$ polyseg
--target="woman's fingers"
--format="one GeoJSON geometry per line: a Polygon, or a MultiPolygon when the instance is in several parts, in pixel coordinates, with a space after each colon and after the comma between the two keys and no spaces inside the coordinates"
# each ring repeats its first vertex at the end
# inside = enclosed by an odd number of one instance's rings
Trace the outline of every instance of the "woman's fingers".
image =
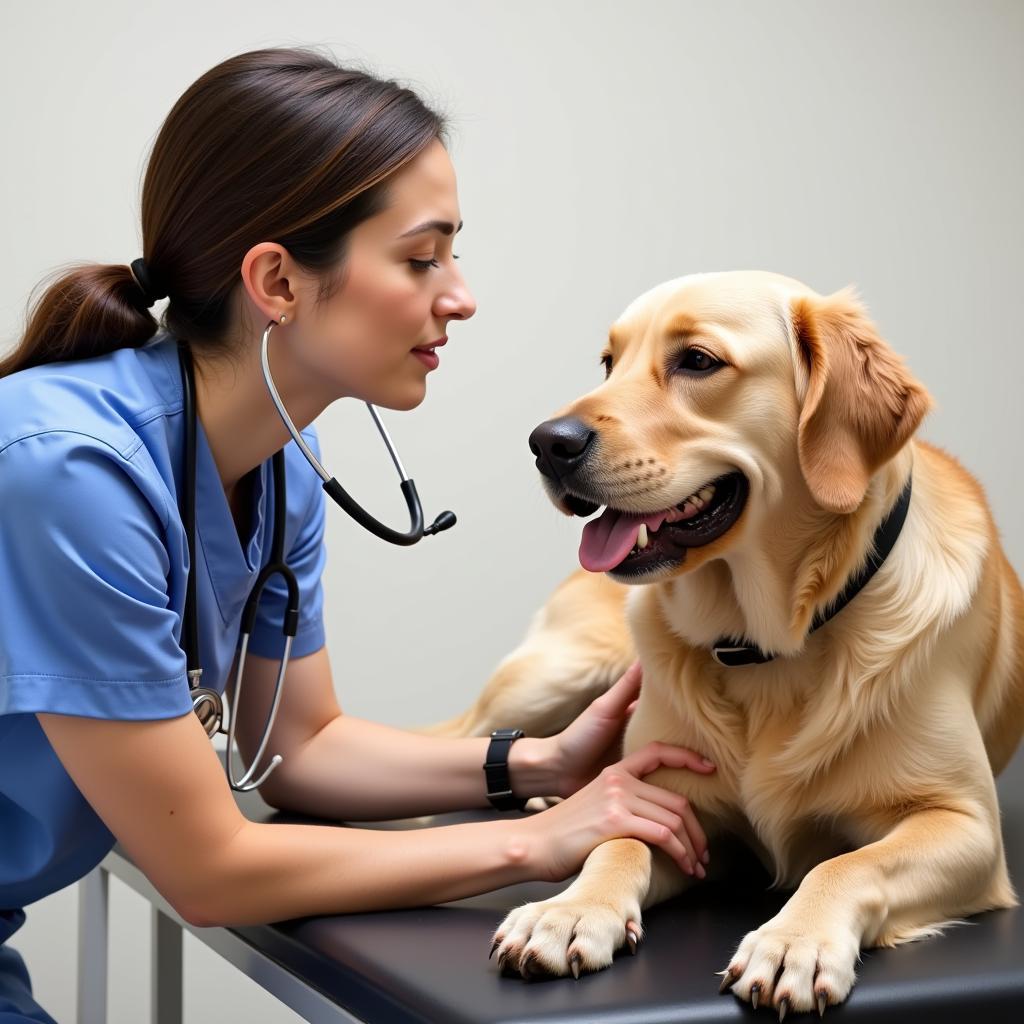
{"type": "Polygon", "coordinates": [[[635,797],[631,808],[634,813],[665,826],[673,832],[685,853],[686,862],[684,866],[686,873],[703,878],[704,872],[700,860],[700,850],[696,848],[692,837],[689,833],[686,820],[679,814],[661,805],[639,797],[635,797]]]}
{"type": "Polygon", "coordinates": [[[651,820],[642,816],[635,816],[628,820],[628,834],[650,845],[659,847],[673,859],[684,873],[693,874],[692,856],[669,826],[651,820]]]}
{"type": "Polygon", "coordinates": [[[624,758],[619,763],[624,769],[637,778],[641,778],[660,767],[686,768],[707,774],[714,770],[715,766],[712,762],[701,755],[687,748],[656,741],[652,741],[624,758]]]}
{"type": "Polygon", "coordinates": [[[685,830],[697,859],[706,862],[707,842],[706,836],[688,799],[683,796],[638,780],[636,784],[638,797],[660,806],[680,819],[685,830]]]}

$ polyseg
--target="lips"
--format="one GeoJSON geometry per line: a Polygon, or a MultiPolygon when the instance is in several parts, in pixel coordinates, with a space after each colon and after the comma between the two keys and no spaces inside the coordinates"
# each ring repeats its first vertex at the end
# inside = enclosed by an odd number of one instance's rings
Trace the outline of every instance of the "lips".
{"type": "Polygon", "coordinates": [[[444,337],[436,341],[424,345],[415,347],[412,351],[432,353],[435,348],[441,347],[447,343],[447,337],[444,337]]]}

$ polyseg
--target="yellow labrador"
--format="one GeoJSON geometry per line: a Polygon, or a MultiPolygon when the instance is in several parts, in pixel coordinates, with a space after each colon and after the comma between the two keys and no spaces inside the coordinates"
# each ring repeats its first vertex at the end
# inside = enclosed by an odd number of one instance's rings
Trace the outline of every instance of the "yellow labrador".
{"type": "MultiPolygon", "coordinates": [[[[531,440],[550,498],[566,514],[605,512],[584,527],[582,565],[538,612],[522,645],[503,662],[473,708],[436,730],[471,735],[512,723],[540,736],[560,729],[640,655],[645,673],[641,696],[624,738],[625,754],[656,738],[707,753],[718,767],[711,776],[661,768],[647,779],[687,796],[709,837],[713,872],[716,835],[737,834],[754,848],[781,887],[798,887],[779,914],[741,940],[722,980],[739,998],[788,1010],[823,1009],[849,995],[860,947],[892,945],[935,933],[956,918],[1017,903],[1005,863],[993,777],[1006,765],[1024,730],[1024,598],[979,484],[951,455],[912,436],[931,405],[931,397],[882,338],[850,289],[824,297],[795,280],[765,272],[694,275],[664,283],[637,298],[612,325],[605,351],[608,379],[535,430],[531,440]]],[[[603,968],[641,922],[641,910],[693,884],[661,851],[625,837],[599,845],[562,895],[513,910],[496,931],[501,963],[556,975],[603,968]]]]}

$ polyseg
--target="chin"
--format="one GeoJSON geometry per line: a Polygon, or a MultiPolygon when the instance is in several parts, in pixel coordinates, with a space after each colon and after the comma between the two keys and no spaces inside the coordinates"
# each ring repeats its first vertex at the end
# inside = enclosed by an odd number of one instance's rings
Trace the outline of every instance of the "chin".
{"type": "Polygon", "coordinates": [[[409,411],[422,403],[426,395],[426,380],[401,388],[391,388],[384,390],[374,397],[368,397],[364,399],[377,406],[397,411],[409,411]]]}

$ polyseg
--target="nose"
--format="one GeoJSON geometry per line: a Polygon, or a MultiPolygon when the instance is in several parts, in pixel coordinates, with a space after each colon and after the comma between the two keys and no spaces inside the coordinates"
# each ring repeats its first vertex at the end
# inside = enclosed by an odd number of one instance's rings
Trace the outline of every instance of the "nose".
{"type": "Polygon", "coordinates": [[[543,422],[531,432],[528,445],[536,457],[536,466],[544,476],[555,479],[571,474],[583,463],[596,433],[580,420],[570,416],[565,416],[543,422]]]}
{"type": "Polygon", "coordinates": [[[477,304],[462,275],[456,270],[454,273],[456,280],[454,287],[447,288],[439,294],[434,303],[434,312],[438,319],[445,320],[455,319],[464,320],[471,318],[476,312],[477,304]]]}

